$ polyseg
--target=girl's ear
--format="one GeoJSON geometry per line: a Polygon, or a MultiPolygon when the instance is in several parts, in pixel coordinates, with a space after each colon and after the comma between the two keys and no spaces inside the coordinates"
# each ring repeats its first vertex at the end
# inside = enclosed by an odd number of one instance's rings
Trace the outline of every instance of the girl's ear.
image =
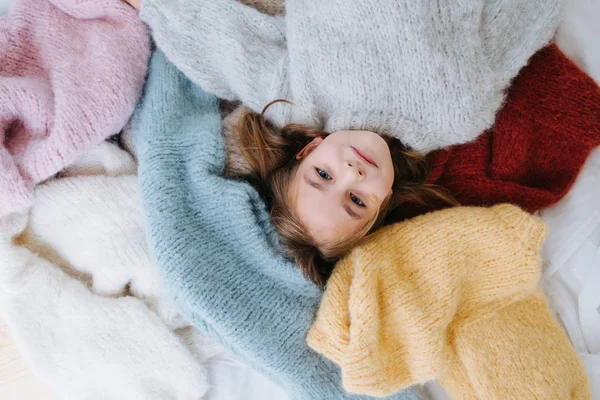
{"type": "Polygon", "coordinates": [[[320,137],[316,137],[308,144],[296,154],[296,159],[299,160],[305,157],[311,153],[319,144],[323,142],[324,138],[320,137]]]}

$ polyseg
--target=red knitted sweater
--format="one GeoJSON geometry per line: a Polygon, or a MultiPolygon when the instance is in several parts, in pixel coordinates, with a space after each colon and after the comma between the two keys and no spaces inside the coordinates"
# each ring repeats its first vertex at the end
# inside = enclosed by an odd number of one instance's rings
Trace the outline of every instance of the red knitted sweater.
{"type": "MultiPolygon", "coordinates": [[[[550,206],[560,200],[570,188],[592,149],[600,144],[600,88],[591,78],[564,55],[554,44],[539,51],[513,82],[504,106],[498,115],[493,129],[483,134],[476,141],[430,154],[433,165],[431,181],[449,190],[462,205],[486,206],[506,202],[515,204],[530,212],[550,206]]],[[[433,206],[424,211],[430,211],[438,207],[433,206]]]]}

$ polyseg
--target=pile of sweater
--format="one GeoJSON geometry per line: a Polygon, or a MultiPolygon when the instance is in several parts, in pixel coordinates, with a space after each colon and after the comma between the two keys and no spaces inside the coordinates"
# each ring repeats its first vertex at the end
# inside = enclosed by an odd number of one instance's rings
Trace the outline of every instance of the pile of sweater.
{"type": "MultiPolygon", "coordinates": [[[[276,109],[272,119],[310,121],[332,130],[340,127],[370,127],[389,132],[407,132],[402,138],[421,151],[457,144],[483,133],[477,140],[429,155],[435,164],[432,180],[450,190],[466,205],[490,206],[508,201],[532,212],[558,202],[569,191],[589,153],[600,143],[600,92],[598,86],[553,45],[537,52],[513,83],[492,127],[503,89],[535,50],[550,38],[557,17],[558,2],[529,2],[521,12],[533,16],[531,11],[545,4],[544,11],[514,29],[522,54],[489,52],[503,43],[470,42],[460,70],[484,54],[498,60],[492,67],[509,66],[469,76],[463,84],[448,89],[454,96],[484,75],[496,82],[489,93],[477,92],[492,101],[481,110],[460,107],[457,114],[438,113],[422,101],[430,87],[422,86],[411,102],[396,98],[391,114],[379,120],[323,102],[326,96],[308,94],[303,69],[286,71],[303,56],[294,43],[302,42],[306,30],[316,29],[325,36],[342,32],[344,26],[300,25],[298,2],[291,2],[286,18],[266,16],[224,0],[235,17],[224,28],[211,23],[194,7],[201,5],[215,11],[219,5],[200,2],[176,10],[158,0],[148,0],[142,15],[150,24],[158,45],[175,64],[174,66],[158,51],[153,58],[145,93],[131,127],[141,175],[138,189],[134,159],[110,142],[93,146],[125,125],[141,89],[149,47],[143,26],[116,0],[97,4],[49,0],[37,17],[53,26],[57,9],[67,13],[72,24],[109,24],[112,33],[75,35],[64,51],[83,48],[87,37],[123,42],[111,48],[117,58],[103,72],[126,80],[102,85],[112,95],[92,107],[53,92],[53,111],[45,122],[51,128],[46,135],[35,136],[35,122],[10,115],[4,124],[10,176],[24,188],[23,195],[11,203],[15,210],[34,204],[28,213],[14,213],[1,219],[0,310],[33,372],[72,398],[212,398],[206,360],[223,348],[282,385],[293,398],[364,398],[356,394],[416,398],[417,391],[400,389],[438,377],[451,392],[465,398],[503,397],[509,389],[513,398],[564,392],[573,398],[588,398],[587,380],[573,349],[538,292],[540,222],[511,206],[440,211],[383,230],[340,264],[321,304],[322,292],[302,278],[294,266],[275,252],[277,238],[260,196],[246,183],[222,176],[242,174],[245,169],[229,130],[221,137],[221,111],[215,97],[203,88],[230,100],[240,100],[257,111],[264,99],[257,95],[287,97],[301,104],[295,111],[276,109]],[[235,59],[241,67],[216,71],[224,74],[225,88],[217,85],[206,65],[224,60],[202,58],[214,50],[214,42],[191,40],[190,32],[244,27],[247,37],[219,36],[219,41],[256,39],[279,48],[272,53],[256,48],[249,55],[255,69],[281,56],[273,66],[281,79],[263,85],[242,71],[248,59],[235,59]],[[409,274],[419,285],[405,285],[400,296],[389,297],[390,305],[402,298],[406,312],[399,317],[396,313],[359,313],[380,320],[369,328],[399,328],[401,333],[389,339],[396,350],[405,342],[426,338],[393,358],[372,358],[386,349],[376,339],[380,333],[349,335],[369,320],[353,317],[356,326],[342,320],[360,309],[342,301],[376,293],[397,293],[398,286],[393,284],[411,279],[379,280],[378,275],[409,274]],[[37,160],[44,149],[59,147],[56,165],[34,179],[23,160],[37,160]],[[387,257],[390,243],[407,243],[394,256],[423,251],[426,257],[411,262],[372,262],[387,257]],[[323,349],[323,334],[349,356],[362,359],[361,377],[372,381],[355,380],[357,363],[323,349]],[[529,372],[544,371],[545,380],[532,376],[530,392],[524,392],[515,365],[529,372]],[[444,297],[447,307],[435,307],[426,289],[455,288],[444,297]],[[464,136],[450,138],[439,127],[457,127],[466,121],[464,136]],[[487,268],[478,276],[479,265],[464,262],[464,253],[485,259],[487,268]],[[562,363],[540,357],[535,351],[549,345],[562,363]],[[512,369],[503,364],[500,354],[510,350],[512,355],[529,354],[513,360],[512,369]],[[427,119],[432,125],[407,127],[433,112],[441,119],[427,119]],[[62,121],[80,111],[88,116],[61,125],[47,122],[62,121]],[[318,308],[322,308],[309,336],[310,346],[324,354],[325,358],[307,346],[306,338],[318,308]],[[545,20],[548,26],[540,31],[518,33],[545,20]],[[432,241],[453,243],[452,251],[444,253],[432,241]],[[33,186],[69,164],[71,165],[35,190],[33,186]],[[400,370],[382,368],[384,359],[403,366],[400,370]],[[437,270],[421,267],[424,259],[435,259],[437,270]],[[206,46],[206,54],[185,51],[189,46],[206,46]],[[322,330],[329,314],[342,319],[322,330]],[[532,227],[513,238],[514,225],[532,227]],[[476,295],[495,296],[487,303],[474,301],[476,295]],[[293,18],[296,28],[286,31],[283,24],[293,18]],[[493,251],[508,250],[505,258],[492,257],[493,251]],[[504,368],[503,380],[495,377],[493,369],[504,368]],[[483,338],[510,332],[492,342],[483,338]],[[139,34],[140,41],[117,36],[139,34]],[[502,272],[513,267],[515,273],[503,278],[502,272]],[[422,315],[441,316],[428,323],[422,315]],[[99,127],[91,132],[79,127],[99,127]]],[[[473,9],[440,8],[440,14],[425,14],[443,33],[446,22],[437,19],[453,9],[450,21],[480,21],[490,33],[515,19],[498,18],[495,2],[486,2],[481,14],[472,14],[473,9]]],[[[66,88],[71,84],[86,93],[100,79],[85,86],[73,70],[63,85],[53,71],[21,81],[14,77],[4,82],[48,81],[51,86],[66,88]]],[[[376,76],[344,81],[333,80],[319,90],[346,95],[345,89],[363,95],[376,76]]],[[[409,62],[388,83],[413,87],[409,62]]],[[[18,18],[22,30],[41,42],[46,38],[18,18]]],[[[432,86],[457,80],[450,67],[432,86]]],[[[28,15],[32,2],[21,1],[13,15],[28,15]]],[[[281,13],[281,3],[261,3],[269,14],[281,13]]],[[[323,6],[321,19],[340,6],[335,2],[323,6]]],[[[375,36],[365,42],[347,42],[377,49],[375,36]]],[[[385,92],[373,91],[373,110],[385,92]]],[[[342,65],[374,59],[344,59],[342,65]]],[[[458,48],[449,46],[447,57],[453,59],[458,48]]],[[[415,216],[440,207],[415,210],[415,216]]],[[[436,60],[425,62],[429,74],[436,60]]],[[[229,115],[226,128],[240,110],[229,115]]],[[[427,44],[441,43],[436,35],[427,44]]]]}
{"type": "MultiPolygon", "coordinates": [[[[159,54],[155,54],[144,98],[133,123],[134,139],[140,164],[140,182],[149,226],[150,240],[161,274],[178,308],[189,321],[242,358],[284,384],[298,398],[337,398],[344,394],[334,387],[337,381],[324,381],[321,361],[308,351],[297,352],[305,346],[304,338],[312,313],[309,306],[316,307],[320,294],[302,279],[296,268],[278,257],[272,245],[273,237],[266,208],[252,187],[248,184],[221,176],[226,161],[215,100],[184,77],[159,54]],[[223,307],[236,312],[225,316],[221,311],[223,307]],[[237,243],[235,250],[230,247],[231,241],[237,243]],[[275,324],[279,328],[275,333],[271,329],[275,324]],[[295,354],[291,359],[282,355],[295,354]]],[[[551,367],[559,373],[536,394],[550,393],[558,387],[570,392],[569,382],[561,379],[562,374],[579,377],[573,385],[575,398],[588,398],[587,379],[573,349],[548,312],[544,301],[538,294],[535,299],[548,318],[537,335],[555,338],[550,345],[559,346],[572,360],[570,369],[552,360],[551,367]]],[[[537,61],[547,60],[549,68],[555,67],[552,56],[563,57],[563,62],[557,64],[559,72],[562,65],[572,66],[555,47],[537,61]]],[[[532,261],[528,267],[536,273],[529,279],[526,294],[537,285],[540,264],[532,261]]],[[[377,270],[379,264],[369,262],[377,253],[366,248],[360,265],[377,270]]],[[[590,89],[583,98],[599,99],[598,87],[591,81],[590,89]]],[[[512,253],[520,244],[509,240],[503,249],[512,253]]],[[[437,376],[432,372],[410,383],[420,383],[437,376]]],[[[452,231],[452,223],[439,232],[445,239],[452,231]]],[[[500,292],[519,289],[510,280],[500,292]]],[[[575,81],[586,76],[575,67],[575,81]]],[[[487,252],[481,245],[471,249],[478,254],[487,252]]],[[[390,394],[396,391],[360,393],[373,395],[390,394]]],[[[498,248],[502,242],[497,238],[489,245],[498,248]]],[[[537,258],[538,247],[527,249],[537,258]]],[[[474,312],[486,306],[476,302],[474,312]]],[[[495,308],[504,309],[503,303],[492,303],[495,308]]],[[[596,120],[585,121],[593,130],[596,120]]],[[[339,307],[333,311],[344,315],[345,309],[339,307]]],[[[442,214],[433,213],[430,218],[443,218],[442,214]]],[[[501,379],[490,384],[506,385],[501,379]]],[[[423,251],[435,254],[431,246],[423,251]]],[[[474,212],[474,223],[481,222],[474,212]]],[[[465,289],[461,285],[453,295],[465,289]]],[[[398,240],[387,238],[397,246],[398,240]]],[[[463,253],[456,256],[464,262],[463,253]]],[[[368,282],[376,286],[377,279],[368,282]]],[[[457,239],[465,241],[464,234],[457,239]]],[[[513,102],[519,104],[519,96],[513,102]]]]}

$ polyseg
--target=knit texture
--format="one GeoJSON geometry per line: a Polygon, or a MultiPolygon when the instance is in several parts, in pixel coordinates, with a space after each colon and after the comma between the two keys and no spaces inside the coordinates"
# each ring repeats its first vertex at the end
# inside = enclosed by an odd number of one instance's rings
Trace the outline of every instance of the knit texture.
{"type": "MultiPolygon", "coordinates": [[[[34,204],[28,215],[14,214],[0,218],[0,313],[5,320],[23,358],[31,367],[35,376],[53,387],[66,399],[89,400],[163,400],[167,399],[198,400],[208,392],[209,378],[204,362],[218,346],[210,344],[179,317],[161,287],[157,271],[146,245],[135,166],[130,155],[105,141],[64,172],[63,178],[46,181],[36,188],[34,204]]],[[[13,393],[11,398],[23,398],[23,391],[13,393]]],[[[10,365],[2,364],[3,372],[8,374],[10,365]]]]}
{"type": "Polygon", "coordinates": [[[475,1],[423,1],[395,0],[351,2],[340,0],[287,0],[285,17],[269,16],[233,0],[205,0],[176,3],[166,0],[143,0],[141,16],[150,26],[157,45],[177,67],[203,88],[227,100],[238,99],[258,113],[271,100],[288,99],[296,105],[275,104],[266,116],[279,125],[291,122],[307,124],[330,131],[366,129],[396,137],[415,150],[423,153],[472,140],[492,125],[510,81],[533,54],[551,39],[558,24],[563,0],[541,0],[516,2],[511,0],[475,1]]]}
{"type": "Polygon", "coordinates": [[[537,287],[540,271],[539,251],[544,234],[544,226],[539,220],[511,205],[500,205],[492,208],[458,208],[436,212],[384,228],[338,263],[329,281],[315,322],[308,335],[308,345],[341,366],[344,387],[351,392],[380,396],[395,392],[413,384],[439,378],[453,399],[590,399],[586,375],[567,337],[553,318],[537,287]]]}
{"type": "MultiPolygon", "coordinates": [[[[432,155],[433,170],[431,180],[450,191],[464,205],[484,206],[506,202],[515,204],[531,212],[550,206],[560,200],[570,189],[591,151],[600,144],[600,87],[561,52],[556,46],[552,45],[538,52],[513,82],[505,105],[498,115],[493,128],[472,143],[454,147],[432,155]]],[[[436,207],[431,207],[419,211],[430,211],[436,207]]]]}
{"type": "Polygon", "coordinates": [[[0,144],[0,216],[28,207],[32,202],[32,186],[54,174],[105,138],[120,131],[133,111],[142,89],[149,53],[149,41],[146,29],[129,7],[120,0],[19,0],[8,16],[0,17],[0,144]]]}
{"type": "MultiPolygon", "coordinates": [[[[283,386],[294,399],[334,399],[361,398],[344,393],[337,367],[308,348],[305,338],[322,295],[321,290],[304,279],[295,265],[281,257],[272,244],[276,240],[264,203],[256,191],[247,183],[222,177],[225,156],[217,98],[204,92],[168,63],[162,53],[156,52],[152,59],[144,96],[132,123],[134,141],[139,162],[139,178],[148,225],[150,245],[165,285],[184,318],[211,337],[221,343],[249,365],[265,373],[283,386]]],[[[416,399],[416,395],[409,390],[394,397],[400,399],[416,399]]]]}

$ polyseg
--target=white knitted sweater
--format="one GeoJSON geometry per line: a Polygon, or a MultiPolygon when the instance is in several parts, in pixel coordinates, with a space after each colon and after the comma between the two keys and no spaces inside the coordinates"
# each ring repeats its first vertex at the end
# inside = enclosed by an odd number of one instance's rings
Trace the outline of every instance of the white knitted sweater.
{"type": "Polygon", "coordinates": [[[332,132],[345,129],[370,130],[396,137],[415,150],[423,153],[472,140],[492,125],[510,81],[533,54],[551,39],[559,22],[562,0],[373,0],[369,1],[331,0],[286,0],[286,17],[268,16],[233,0],[197,0],[191,1],[143,0],[141,16],[149,24],[157,45],[176,66],[204,89],[228,100],[238,99],[258,113],[271,100],[288,99],[297,105],[276,104],[267,116],[279,125],[291,122],[310,124],[332,132]]]}
{"type": "Polygon", "coordinates": [[[25,361],[31,366],[35,375],[72,400],[163,400],[167,399],[198,400],[208,391],[210,382],[203,362],[221,348],[208,343],[184,322],[175,311],[161,289],[156,268],[150,257],[145,239],[144,224],[139,196],[135,164],[130,155],[105,141],[63,173],[61,178],[44,183],[36,188],[34,205],[28,216],[15,214],[0,219],[0,313],[5,320],[25,361]]]}

